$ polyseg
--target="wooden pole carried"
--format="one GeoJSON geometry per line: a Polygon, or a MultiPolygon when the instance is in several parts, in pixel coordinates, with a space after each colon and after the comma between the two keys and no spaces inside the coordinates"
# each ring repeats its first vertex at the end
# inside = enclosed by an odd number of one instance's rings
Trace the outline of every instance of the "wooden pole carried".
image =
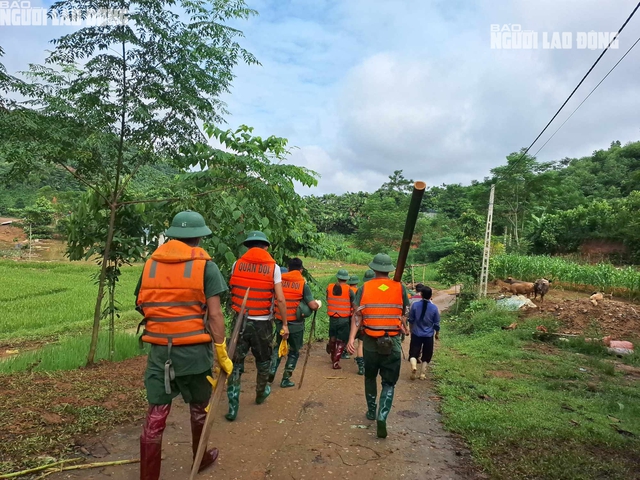
{"type": "Polygon", "coordinates": [[[298,389],[300,389],[302,385],[306,369],[310,354],[312,341],[313,341],[313,336],[315,332],[316,319],[317,309],[313,315],[311,328],[308,342],[307,346],[307,350],[303,367],[300,379],[298,386],[298,389]]]}
{"type": "MultiPolygon", "coordinates": [[[[221,397],[228,376],[224,370],[220,369],[216,386],[209,403],[209,409],[205,420],[205,424],[194,460],[189,480],[194,480],[197,474],[205,452],[215,416],[214,415],[215,407],[221,397]]],[[[235,354],[237,342],[246,320],[246,305],[250,290],[250,288],[247,288],[228,347],[228,354],[229,358],[233,359],[235,354]]]]}
{"type": "Polygon", "coordinates": [[[426,183],[418,180],[414,185],[406,221],[394,277],[394,281],[401,282],[415,227],[419,213],[421,202],[426,189],[426,183]]]}

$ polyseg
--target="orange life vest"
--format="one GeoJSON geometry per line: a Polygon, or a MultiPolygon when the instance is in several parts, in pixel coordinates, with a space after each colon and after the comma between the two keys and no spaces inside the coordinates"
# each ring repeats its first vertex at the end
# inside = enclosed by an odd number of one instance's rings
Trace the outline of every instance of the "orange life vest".
{"type": "Polygon", "coordinates": [[[271,314],[274,297],[274,274],[276,262],[266,250],[256,247],[249,249],[236,263],[230,281],[233,310],[239,313],[247,288],[251,288],[247,301],[246,310],[248,316],[262,316],[271,314]]]}
{"type": "Polygon", "coordinates": [[[372,337],[380,337],[387,333],[391,336],[398,335],[401,331],[401,317],[403,313],[403,297],[402,284],[387,278],[374,279],[373,279],[364,284],[362,294],[360,301],[360,306],[364,307],[362,311],[362,324],[365,333],[372,337]]]}
{"type": "Polygon", "coordinates": [[[354,294],[357,293],[358,287],[356,286],[349,286],[350,289],[352,289],[350,290],[354,292],[354,294]]]}
{"type": "MultiPolygon", "coordinates": [[[[298,307],[304,296],[303,291],[304,291],[305,281],[300,271],[295,270],[282,274],[282,285],[287,307],[287,322],[295,322],[297,319],[296,314],[298,307]]],[[[282,320],[279,309],[276,309],[275,315],[278,320],[282,320]]]]}
{"type": "Polygon", "coordinates": [[[212,338],[207,331],[205,322],[207,309],[204,288],[204,274],[206,262],[212,258],[201,247],[191,247],[178,240],[171,240],[158,248],[145,264],[137,304],[142,310],[145,317],[142,323],[144,329],[141,338],[143,342],[159,345],[191,345],[211,342],[212,338]]]}
{"type": "Polygon", "coordinates": [[[334,282],[327,287],[327,308],[329,317],[334,318],[338,317],[340,318],[349,317],[351,313],[350,287],[346,284],[341,284],[342,290],[342,294],[339,296],[333,296],[333,288],[335,284],[334,282]]]}

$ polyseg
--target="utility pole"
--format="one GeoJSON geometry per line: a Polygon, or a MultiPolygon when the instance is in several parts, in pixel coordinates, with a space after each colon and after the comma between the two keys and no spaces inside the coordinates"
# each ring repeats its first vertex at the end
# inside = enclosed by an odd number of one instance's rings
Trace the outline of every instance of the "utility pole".
{"type": "Polygon", "coordinates": [[[495,185],[494,183],[491,187],[489,203],[486,226],[484,247],[479,290],[479,297],[485,297],[487,293],[487,289],[489,266],[490,252],[491,240],[492,222],[494,201],[495,185]]]}

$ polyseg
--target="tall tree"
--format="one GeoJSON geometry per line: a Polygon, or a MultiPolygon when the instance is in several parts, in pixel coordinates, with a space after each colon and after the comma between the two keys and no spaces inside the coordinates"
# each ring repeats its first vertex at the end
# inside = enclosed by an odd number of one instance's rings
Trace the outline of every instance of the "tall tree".
{"type": "MultiPolygon", "coordinates": [[[[86,13],[93,9],[120,9],[129,11],[127,22],[85,27],[53,41],[54,49],[43,66],[33,66],[28,73],[33,82],[20,88],[31,99],[24,105],[39,112],[37,118],[32,111],[24,111],[23,121],[4,132],[23,154],[12,159],[18,170],[26,171],[40,158],[59,164],[94,193],[96,210],[108,209],[106,238],[100,243],[99,252],[101,266],[88,364],[94,363],[106,281],[116,282],[119,262],[132,257],[129,252],[113,251],[112,246],[122,199],[131,180],[145,164],[152,163],[161,157],[178,159],[194,144],[204,144],[207,140],[199,126],[201,122],[216,123],[221,121],[226,108],[218,96],[228,91],[233,75],[232,68],[241,60],[252,65],[257,60],[237,43],[242,32],[225,24],[230,21],[249,18],[254,12],[241,0],[151,0],[62,0],[51,6],[51,12],[58,14],[70,10],[86,13]],[[46,129],[42,123],[55,123],[56,129],[46,129]],[[70,167],[70,158],[76,163],[70,167]]],[[[72,247],[70,254],[74,260],[81,250],[72,247]]]]}

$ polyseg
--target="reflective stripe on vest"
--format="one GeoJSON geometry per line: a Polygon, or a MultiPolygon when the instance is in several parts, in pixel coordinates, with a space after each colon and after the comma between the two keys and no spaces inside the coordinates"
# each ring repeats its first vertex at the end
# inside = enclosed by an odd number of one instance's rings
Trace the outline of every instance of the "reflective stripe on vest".
{"type": "Polygon", "coordinates": [[[211,335],[207,333],[205,324],[206,314],[206,299],[204,291],[204,273],[209,256],[203,249],[189,246],[177,240],[171,240],[157,249],[145,264],[137,304],[142,309],[145,316],[143,322],[144,328],[141,339],[144,342],[160,345],[187,345],[211,342],[211,335]]]}
{"type": "MultiPolygon", "coordinates": [[[[282,286],[286,302],[287,314],[287,322],[294,322],[298,319],[296,315],[298,307],[304,296],[304,291],[305,281],[300,271],[295,270],[282,274],[282,286]]],[[[280,312],[277,307],[275,310],[275,315],[278,320],[282,320],[280,312]]]]}
{"type": "Polygon", "coordinates": [[[276,263],[266,250],[259,248],[250,248],[236,263],[230,281],[232,306],[233,310],[239,313],[246,290],[250,287],[250,292],[247,301],[246,309],[249,316],[262,316],[271,314],[274,297],[274,274],[276,263]]]}
{"type": "Polygon", "coordinates": [[[380,337],[387,333],[391,336],[399,334],[401,330],[401,318],[403,311],[403,299],[402,286],[400,282],[396,282],[390,279],[385,278],[383,279],[373,279],[364,284],[360,301],[360,306],[364,307],[362,311],[362,322],[365,333],[372,337],[380,337]]]}
{"type": "Polygon", "coordinates": [[[334,282],[327,287],[327,303],[328,315],[333,318],[340,317],[340,318],[349,317],[351,314],[351,309],[350,290],[347,284],[341,284],[342,292],[340,296],[333,295],[334,282]]]}

